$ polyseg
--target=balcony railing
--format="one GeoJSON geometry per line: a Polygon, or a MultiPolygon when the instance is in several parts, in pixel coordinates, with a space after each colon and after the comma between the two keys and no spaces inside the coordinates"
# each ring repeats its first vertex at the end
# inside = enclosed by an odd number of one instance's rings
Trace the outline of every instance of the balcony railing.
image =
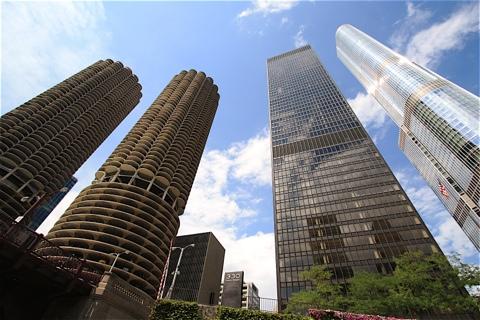
{"type": "Polygon", "coordinates": [[[6,242],[24,254],[31,255],[41,260],[46,264],[69,273],[79,280],[86,282],[94,286],[98,284],[102,275],[96,270],[89,268],[85,260],[65,253],[62,249],[46,239],[42,235],[4,215],[0,214],[0,242],[6,242]]]}

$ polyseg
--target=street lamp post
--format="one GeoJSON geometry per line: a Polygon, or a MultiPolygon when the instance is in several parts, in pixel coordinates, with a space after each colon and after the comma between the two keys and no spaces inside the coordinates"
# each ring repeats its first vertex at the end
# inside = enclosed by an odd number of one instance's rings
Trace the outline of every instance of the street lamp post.
{"type": "Polygon", "coordinates": [[[24,202],[30,202],[31,200],[36,199],[35,203],[27,209],[23,215],[16,218],[15,221],[21,224],[27,225],[28,224],[27,220],[30,220],[30,218],[33,214],[34,213],[36,208],[40,206],[41,202],[42,204],[44,199],[45,195],[40,196],[36,195],[35,196],[27,197],[29,196],[22,197],[20,201],[23,203],[24,202]]]}
{"type": "Polygon", "coordinates": [[[127,256],[130,252],[128,250],[124,251],[117,253],[112,253],[110,254],[115,256],[115,258],[109,270],[110,274],[111,273],[115,265],[118,258],[121,254],[126,254],[127,256]]]}
{"type": "Polygon", "coordinates": [[[172,251],[176,249],[181,249],[178,261],[176,267],[175,271],[172,274],[174,275],[170,286],[165,298],[167,299],[171,299],[171,297],[174,285],[175,285],[177,275],[180,273],[179,270],[179,268],[183,254],[183,251],[189,247],[193,247],[196,245],[194,244],[190,244],[186,246],[182,248],[183,247],[172,247],[172,251]]]}

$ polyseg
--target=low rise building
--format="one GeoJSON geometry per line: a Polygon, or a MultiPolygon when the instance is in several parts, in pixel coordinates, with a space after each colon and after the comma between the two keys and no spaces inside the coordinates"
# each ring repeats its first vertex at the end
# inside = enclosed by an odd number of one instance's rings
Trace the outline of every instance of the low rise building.
{"type": "Polygon", "coordinates": [[[210,305],[214,305],[218,304],[220,286],[224,260],[225,250],[221,244],[211,232],[177,236],[173,245],[168,264],[168,270],[162,296],[167,298],[186,301],[194,301],[200,304],[210,305]]]}
{"type": "Polygon", "coordinates": [[[220,290],[219,305],[242,308],[245,309],[253,309],[260,310],[260,298],[258,293],[258,289],[253,282],[244,282],[243,277],[245,272],[241,271],[235,272],[226,272],[224,278],[224,283],[221,284],[220,290]]]}

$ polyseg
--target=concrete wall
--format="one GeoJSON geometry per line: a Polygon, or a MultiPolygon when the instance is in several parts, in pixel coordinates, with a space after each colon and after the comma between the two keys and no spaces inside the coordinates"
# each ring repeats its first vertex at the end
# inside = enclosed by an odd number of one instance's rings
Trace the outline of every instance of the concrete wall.
{"type": "Polygon", "coordinates": [[[81,299],[59,299],[52,303],[43,318],[45,320],[118,320],[134,320],[147,319],[154,301],[144,292],[132,286],[114,274],[109,273],[105,273],[96,290],[88,297],[81,299]]]}

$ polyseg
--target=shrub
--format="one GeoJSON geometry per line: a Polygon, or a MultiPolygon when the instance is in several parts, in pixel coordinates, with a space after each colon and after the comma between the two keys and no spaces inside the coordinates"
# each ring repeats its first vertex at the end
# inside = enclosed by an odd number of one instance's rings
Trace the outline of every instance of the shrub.
{"type": "MultiPolygon", "coordinates": [[[[149,320],[207,320],[202,318],[200,307],[195,303],[171,300],[158,300],[155,304],[150,315],[149,320]]],[[[256,310],[249,310],[237,308],[224,307],[218,306],[215,320],[312,320],[312,318],[305,316],[290,314],[280,314],[264,312],[256,310]]]]}
{"type": "MultiPolygon", "coordinates": [[[[322,310],[310,309],[308,314],[316,320],[403,320],[399,318],[390,317],[386,317],[373,315],[357,314],[347,312],[343,312],[330,310],[322,310]]],[[[402,319],[405,320],[410,320],[408,319],[402,319]]]]}
{"type": "Polygon", "coordinates": [[[306,316],[287,314],[280,314],[264,312],[254,310],[250,310],[235,308],[223,307],[219,307],[217,313],[217,320],[311,320],[311,318],[306,316]]]}
{"type": "Polygon", "coordinates": [[[149,320],[202,320],[199,309],[198,305],[195,303],[179,301],[171,300],[165,300],[157,300],[154,306],[150,315],[149,320]]]}

